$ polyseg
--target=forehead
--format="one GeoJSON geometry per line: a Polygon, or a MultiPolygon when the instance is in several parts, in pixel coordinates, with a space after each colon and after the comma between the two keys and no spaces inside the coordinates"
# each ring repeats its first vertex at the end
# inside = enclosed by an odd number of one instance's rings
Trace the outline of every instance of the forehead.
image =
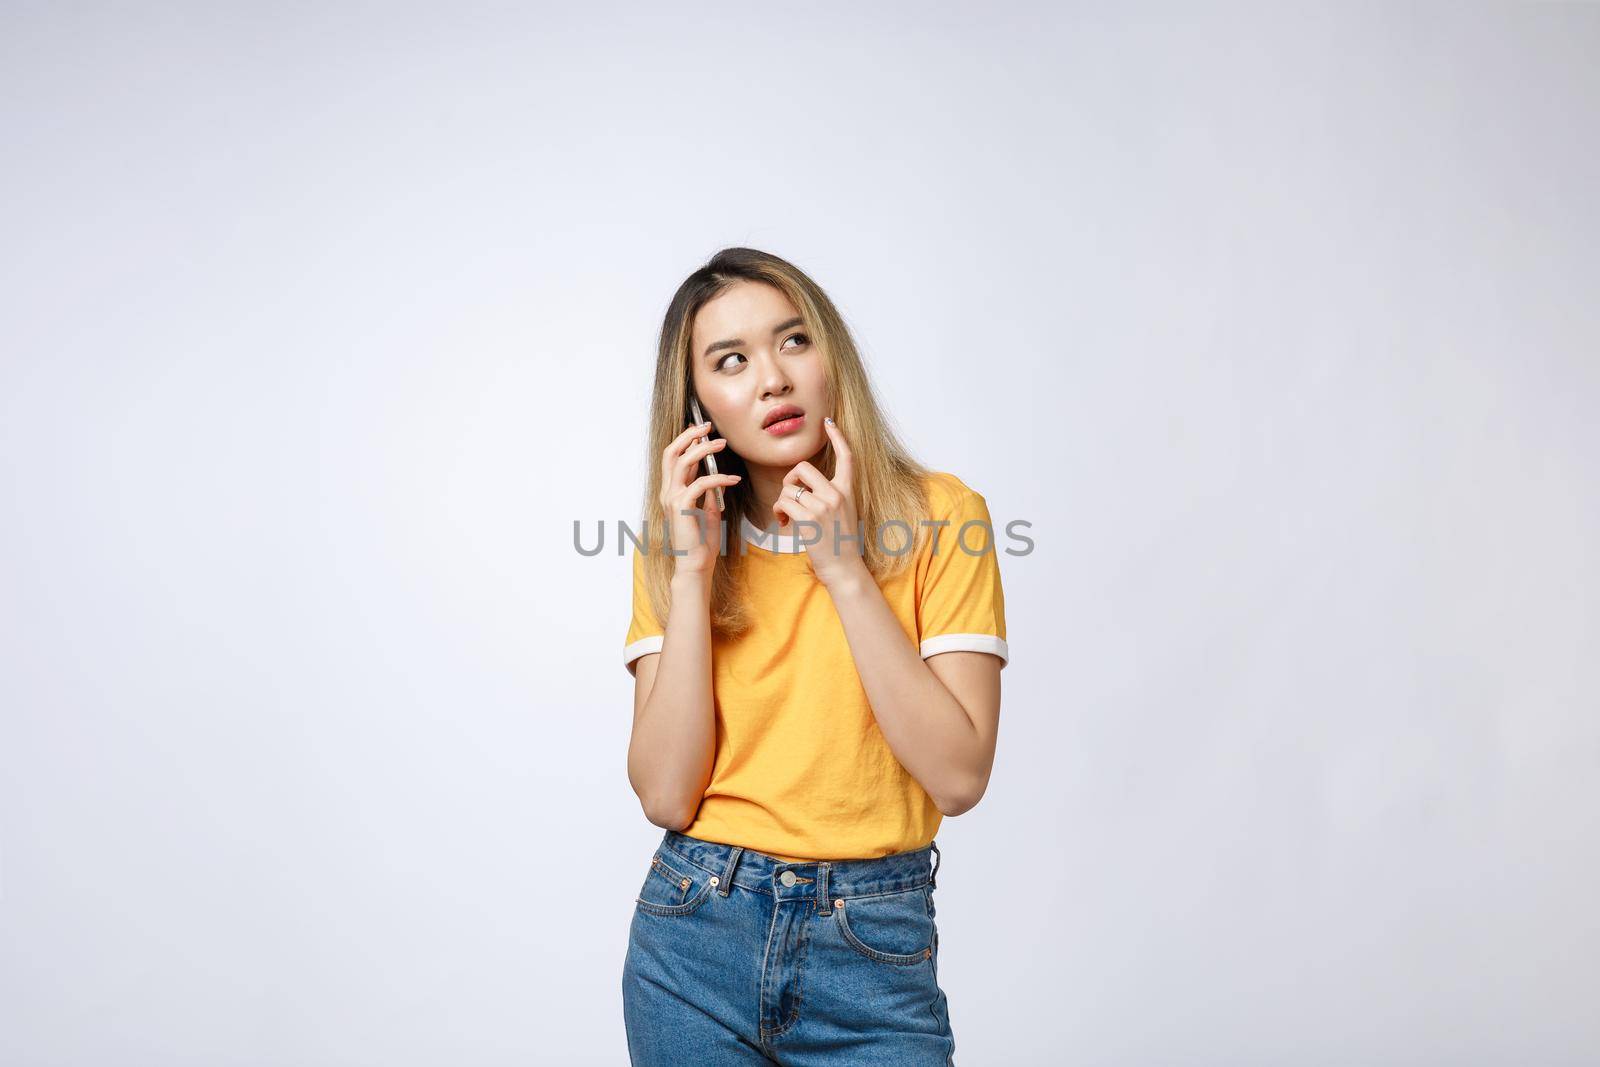
{"type": "Polygon", "coordinates": [[[749,344],[766,337],[771,327],[798,314],[794,305],[780,289],[762,282],[739,281],[705,304],[696,314],[691,333],[691,341],[695,354],[703,351],[705,346],[719,340],[738,338],[749,344]]]}

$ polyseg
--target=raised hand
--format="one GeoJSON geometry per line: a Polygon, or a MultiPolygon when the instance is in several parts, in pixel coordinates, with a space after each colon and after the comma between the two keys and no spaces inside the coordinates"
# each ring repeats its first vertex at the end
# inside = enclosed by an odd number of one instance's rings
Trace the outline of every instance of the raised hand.
{"type": "Polygon", "coordinates": [[[667,515],[676,574],[694,572],[709,576],[714,569],[721,542],[722,509],[718,507],[713,486],[734,486],[741,478],[734,474],[711,474],[695,477],[696,467],[705,456],[726,446],[727,439],[704,440],[712,424],[706,422],[689,426],[662,451],[662,484],[660,502],[667,515]],[[697,503],[703,495],[705,502],[703,508],[697,503]]]}
{"type": "Polygon", "coordinates": [[[824,586],[859,577],[867,571],[862,555],[869,532],[860,527],[853,492],[853,456],[842,433],[831,418],[824,418],[824,427],[834,447],[836,458],[834,478],[828,479],[811,463],[803,461],[792,468],[784,478],[782,491],[772,510],[781,523],[805,520],[816,525],[796,527],[814,572],[824,586]]]}

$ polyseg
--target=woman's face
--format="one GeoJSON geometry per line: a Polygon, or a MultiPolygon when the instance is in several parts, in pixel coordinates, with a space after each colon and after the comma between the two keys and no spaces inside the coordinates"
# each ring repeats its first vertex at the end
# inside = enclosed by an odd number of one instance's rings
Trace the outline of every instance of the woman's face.
{"type": "Polygon", "coordinates": [[[822,357],[793,304],[780,289],[764,283],[739,281],[704,305],[695,317],[691,333],[692,378],[704,415],[748,464],[787,469],[816,455],[829,441],[821,419],[834,413],[822,357]],[[804,415],[767,427],[769,416],[781,407],[799,408],[804,415]]]}

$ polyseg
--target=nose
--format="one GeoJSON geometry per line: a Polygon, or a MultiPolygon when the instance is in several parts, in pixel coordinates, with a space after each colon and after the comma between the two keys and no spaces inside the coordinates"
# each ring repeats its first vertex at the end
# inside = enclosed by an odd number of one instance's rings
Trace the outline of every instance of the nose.
{"type": "Polygon", "coordinates": [[[762,399],[766,400],[772,397],[785,395],[792,389],[792,385],[784,373],[778,360],[774,358],[769,358],[762,361],[762,399]]]}

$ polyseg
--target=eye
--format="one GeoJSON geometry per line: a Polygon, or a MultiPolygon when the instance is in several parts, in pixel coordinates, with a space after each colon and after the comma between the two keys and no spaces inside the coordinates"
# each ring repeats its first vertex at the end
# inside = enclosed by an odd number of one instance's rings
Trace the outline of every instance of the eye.
{"type": "MultiPolygon", "coordinates": [[[[725,361],[735,356],[748,361],[740,352],[730,352],[717,361],[713,368],[716,372],[727,369],[725,361]]],[[[790,334],[785,340],[786,348],[788,342],[797,340],[801,343],[795,347],[804,347],[809,344],[809,337],[804,333],[790,334]]]]}

